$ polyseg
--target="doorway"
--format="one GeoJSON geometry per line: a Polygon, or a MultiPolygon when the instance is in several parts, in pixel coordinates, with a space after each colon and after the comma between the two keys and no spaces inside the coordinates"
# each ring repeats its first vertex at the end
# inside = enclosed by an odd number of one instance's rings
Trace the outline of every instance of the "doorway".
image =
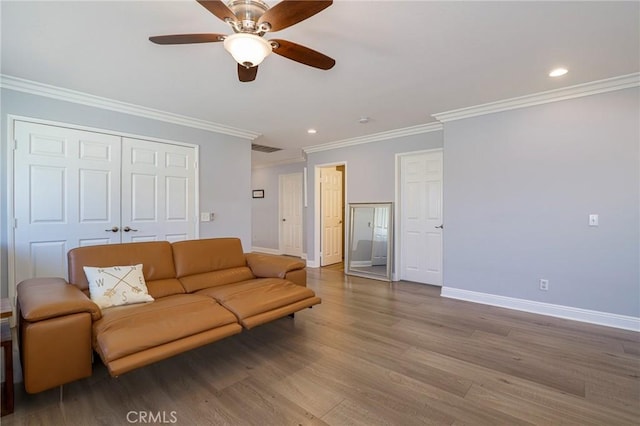
{"type": "Polygon", "coordinates": [[[316,208],[316,247],[320,256],[319,266],[341,265],[344,259],[345,210],[344,212],[345,198],[346,164],[340,162],[339,164],[325,165],[316,167],[316,189],[318,194],[316,208]]]}
{"type": "Polygon", "coordinates": [[[397,262],[398,279],[439,286],[443,285],[442,258],[443,210],[443,154],[442,149],[431,150],[397,155],[398,197],[397,207],[399,211],[397,215],[399,228],[397,244],[398,251],[396,255],[397,262]]]}
{"type": "Polygon", "coordinates": [[[303,208],[303,173],[279,175],[279,250],[282,254],[299,257],[302,257],[303,229],[303,222],[302,218],[303,208]]]}

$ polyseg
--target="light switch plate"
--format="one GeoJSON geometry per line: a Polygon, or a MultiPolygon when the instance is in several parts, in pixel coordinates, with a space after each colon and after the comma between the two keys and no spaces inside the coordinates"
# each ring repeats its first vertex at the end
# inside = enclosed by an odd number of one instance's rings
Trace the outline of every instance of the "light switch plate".
{"type": "Polygon", "coordinates": [[[201,212],[200,215],[200,221],[203,222],[208,222],[211,220],[211,216],[209,212],[201,212]]]}
{"type": "Polygon", "coordinates": [[[599,215],[597,214],[590,214],[589,217],[589,226],[595,227],[599,226],[599,215]]]}

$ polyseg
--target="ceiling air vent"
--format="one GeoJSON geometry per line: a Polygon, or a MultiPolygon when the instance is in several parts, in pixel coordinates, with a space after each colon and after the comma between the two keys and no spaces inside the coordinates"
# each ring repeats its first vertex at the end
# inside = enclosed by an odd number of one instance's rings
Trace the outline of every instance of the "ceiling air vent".
{"type": "Polygon", "coordinates": [[[273,147],[262,145],[256,144],[252,144],[252,150],[266,153],[270,153],[274,152],[279,151],[282,149],[280,148],[273,147]]]}

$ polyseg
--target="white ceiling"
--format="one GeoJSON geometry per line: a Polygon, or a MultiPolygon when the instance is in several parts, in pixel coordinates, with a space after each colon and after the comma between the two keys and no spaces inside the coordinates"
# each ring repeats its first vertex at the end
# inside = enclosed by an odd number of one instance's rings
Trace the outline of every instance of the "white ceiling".
{"type": "Polygon", "coordinates": [[[2,37],[1,73],[260,133],[254,142],[286,149],[275,154],[254,154],[254,165],[301,157],[301,148],[433,122],[432,114],[636,72],[640,70],[640,2],[506,2],[338,1],[314,17],[265,38],[282,38],[310,47],[336,59],[336,67],[323,72],[271,54],[260,66],[256,82],[238,83],[235,63],[220,43],[160,47],[148,41],[150,35],[209,32],[231,34],[229,28],[195,1],[49,1],[41,2],[1,0],[2,37]],[[560,64],[571,72],[554,80],[546,74],[560,64]],[[363,115],[372,118],[368,124],[357,123],[363,115]],[[305,132],[311,126],[319,131],[313,136],[305,132]]]}

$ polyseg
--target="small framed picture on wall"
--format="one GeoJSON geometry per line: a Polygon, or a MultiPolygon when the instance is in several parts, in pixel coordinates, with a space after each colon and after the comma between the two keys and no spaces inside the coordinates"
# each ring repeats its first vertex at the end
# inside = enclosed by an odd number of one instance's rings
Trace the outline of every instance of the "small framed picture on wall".
{"type": "Polygon", "coordinates": [[[252,198],[264,198],[264,190],[262,189],[252,190],[252,198]]]}

